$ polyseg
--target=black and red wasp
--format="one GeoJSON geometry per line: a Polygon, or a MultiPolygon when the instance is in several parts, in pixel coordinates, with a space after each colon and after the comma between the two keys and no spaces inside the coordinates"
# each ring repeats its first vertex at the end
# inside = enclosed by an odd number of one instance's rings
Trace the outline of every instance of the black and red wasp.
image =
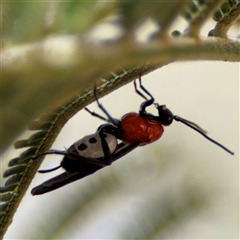
{"type": "Polygon", "coordinates": [[[126,114],[119,120],[111,117],[111,116],[99,101],[97,97],[97,90],[95,86],[94,90],[94,94],[97,105],[108,118],[105,118],[98,114],[91,111],[87,108],[84,109],[90,113],[90,114],[103,120],[109,123],[107,123],[99,126],[96,133],[86,136],[71,145],[66,151],[52,150],[39,154],[31,159],[35,159],[43,155],[52,154],[56,154],[64,156],[59,166],[52,169],[38,171],[41,173],[45,173],[53,171],[61,167],[65,170],[65,172],[44,182],[38,186],[32,189],[31,194],[36,195],[43,194],[52,191],[72,182],[83,178],[95,172],[117,160],[133,150],[139,146],[143,146],[151,143],[159,139],[162,135],[164,130],[163,126],[169,126],[173,121],[173,120],[181,122],[199,133],[209,140],[229,153],[234,155],[234,153],[219,143],[207,136],[205,131],[196,124],[173,114],[165,105],[159,105],[151,94],[142,84],[140,74],[139,79],[139,85],[143,92],[151,98],[149,99],[137,89],[136,82],[134,84],[135,92],[145,99],[145,100],[140,107],[139,113],[131,112],[126,114]],[[153,104],[159,113],[156,116],[149,113],[145,109],[153,104]]]}

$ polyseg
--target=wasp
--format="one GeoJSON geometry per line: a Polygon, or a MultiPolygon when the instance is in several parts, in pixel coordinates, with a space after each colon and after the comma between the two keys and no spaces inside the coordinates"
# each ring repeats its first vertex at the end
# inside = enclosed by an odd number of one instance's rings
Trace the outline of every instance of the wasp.
{"type": "Polygon", "coordinates": [[[106,124],[100,125],[95,133],[84,137],[71,145],[66,151],[52,150],[39,154],[31,159],[36,159],[42,155],[53,154],[63,155],[64,156],[59,166],[46,170],[39,170],[40,173],[45,173],[53,171],[61,167],[66,171],[44,182],[38,186],[32,189],[31,194],[36,195],[43,194],[57,189],[77,180],[81,179],[105,167],[110,165],[115,161],[132,151],[138,147],[153,143],[161,137],[164,131],[164,126],[169,126],[174,120],[184,124],[201,134],[207,139],[229,153],[234,155],[234,153],[216,141],[206,135],[206,131],[196,124],[190,121],[175,115],[164,105],[159,105],[151,94],[142,84],[141,77],[140,73],[139,80],[139,85],[141,89],[149,98],[149,99],[139,90],[137,88],[136,82],[134,81],[135,92],[146,100],[140,105],[140,109],[138,113],[132,112],[125,114],[120,120],[113,118],[99,101],[97,95],[97,88],[95,87],[93,91],[97,105],[106,116],[106,118],[96,113],[91,111],[87,108],[84,109],[93,116],[97,117],[107,122],[106,124]],[[153,104],[157,110],[158,115],[149,114],[146,109],[153,104]]]}

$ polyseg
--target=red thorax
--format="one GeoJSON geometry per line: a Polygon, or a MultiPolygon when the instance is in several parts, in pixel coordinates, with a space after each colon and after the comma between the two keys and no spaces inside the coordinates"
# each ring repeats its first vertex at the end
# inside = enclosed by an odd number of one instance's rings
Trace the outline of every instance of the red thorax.
{"type": "Polygon", "coordinates": [[[123,133],[118,138],[127,143],[142,142],[139,146],[145,146],[143,145],[149,144],[157,140],[162,136],[164,129],[161,123],[142,117],[139,114],[132,112],[124,115],[121,120],[121,128],[123,129],[123,133]]]}

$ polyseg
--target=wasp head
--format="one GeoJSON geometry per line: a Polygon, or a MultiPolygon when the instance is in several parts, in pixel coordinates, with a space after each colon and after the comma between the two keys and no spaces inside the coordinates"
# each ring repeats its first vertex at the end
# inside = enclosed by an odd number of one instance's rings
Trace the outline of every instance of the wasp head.
{"type": "Polygon", "coordinates": [[[163,124],[161,125],[168,126],[172,123],[172,122],[174,118],[174,116],[170,110],[165,106],[167,105],[159,105],[158,103],[154,103],[154,106],[157,108],[158,112],[158,121],[163,124]]]}

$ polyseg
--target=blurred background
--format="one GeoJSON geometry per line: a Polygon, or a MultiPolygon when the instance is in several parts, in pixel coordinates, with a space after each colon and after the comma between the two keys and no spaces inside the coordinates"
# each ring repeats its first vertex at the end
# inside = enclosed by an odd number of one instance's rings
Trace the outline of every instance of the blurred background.
{"type": "MultiPolygon", "coordinates": [[[[239,235],[239,75],[239,63],[202,62],[181,62],[169,64],[154,72],[143,77],[143,84],[152,94],[158,104],[166,104],[173,113],[196,123],[208,131],[208,135],[235,152],[234,157],[213,144],[191,129],[180,123],[175,122],[170,126],[165,128],[162,138],[153,144],[138,148],[110,166],[90,176],[52,192],[42,195],[33,197],[30,192],[33,187],[54,176],[58,175],[62,170],[44,174],[39,174],[35,177],[18,210],[11,225],[8,230],[5,239],[137,239],[238,239],[239,235]]],[[[86,135],[95,132],[102,121],[89,115],[86,111],[82,111],[69,121],[59,135],[52,148],[62,150],[69,147],[72,143],[86,135]]],[[[142,100],[134,91],[132,82],[100,100],[112,116],[118,118],[130,111],[138,111],[142,100]]],[[[61,160],[61,156],[47,156],[40,169],[47,169],[58,165],[61,160]]],[[[2,155],[3,159],[10,159],[18,155],[19,151],[10,148],[2,155]]],[[[92,111],[102,114],[94,103],[88,106],[92,111]]],[[[25,133],[17,139],[24,138],[29,133],[25,133]]],[[[156,115],[154,107],[148,109],[156,115]]]]}

